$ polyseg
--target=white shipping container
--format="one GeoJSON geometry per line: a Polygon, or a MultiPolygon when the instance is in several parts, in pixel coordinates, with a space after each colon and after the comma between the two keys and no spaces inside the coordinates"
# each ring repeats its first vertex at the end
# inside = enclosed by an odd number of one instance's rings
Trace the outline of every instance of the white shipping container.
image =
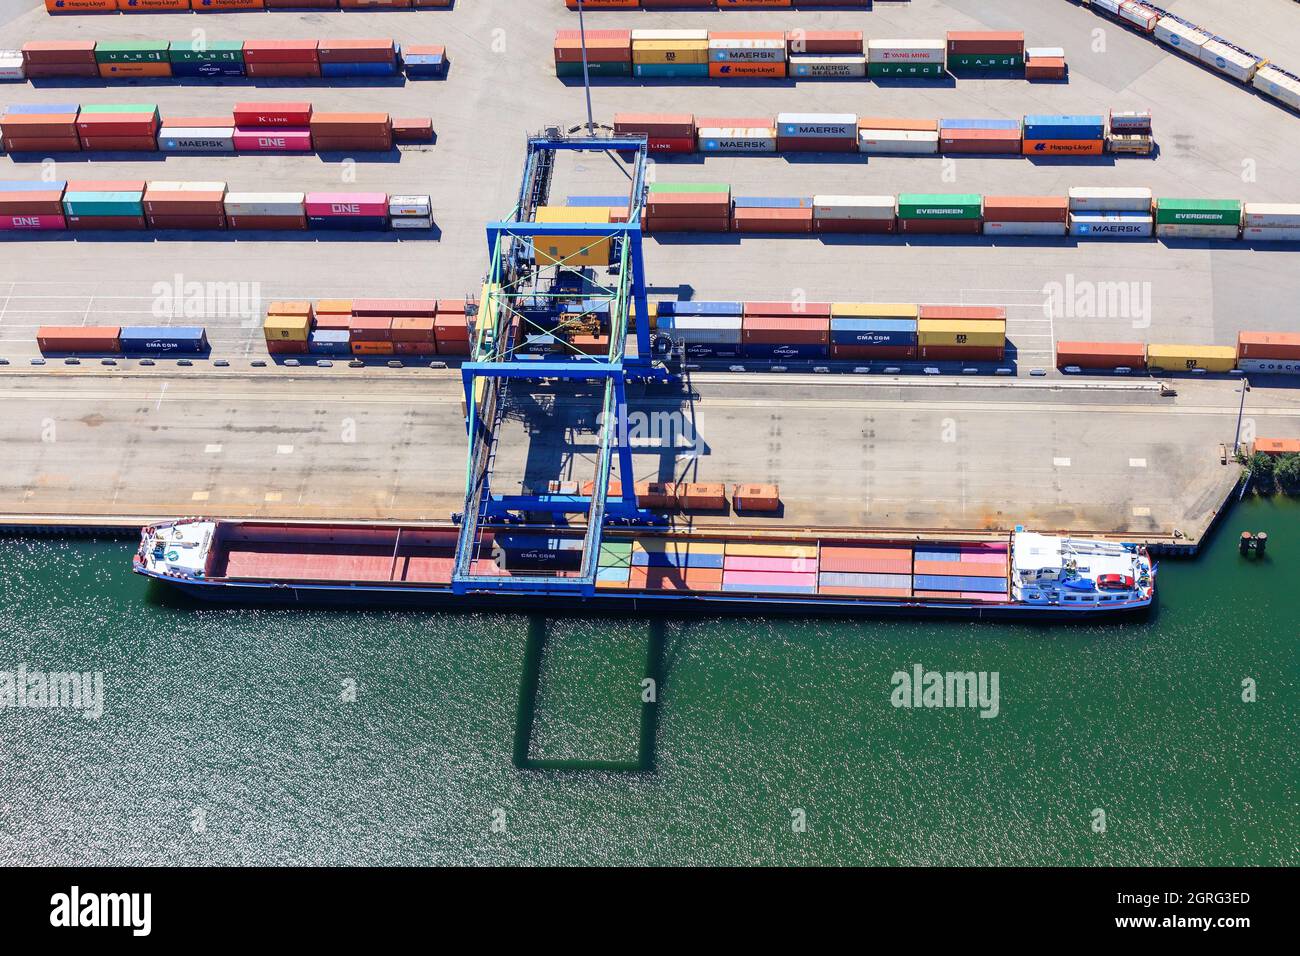
{"type": "Polygon", "coordinates": [[[1026,48],[1025,53],[1026,59],[1051,58],[1065,58],[1065,53],[1064,48],[1056,47],[1038,47],[1036,48],[1026,48]]]}
{"type": "Polygon", "coordinates": [[[1199,59],[1207,65],[1243,83],[1250,83],[1261,62],[1260,58],[1236,50],[1212,38],[1202,46],[1199,53],[1199,59]]]}
{"type": "Polygon", "coordinates": [[[169,127],[159,134],[157,140],[159,150],[169,152],[234,152],[234,128],[197,128],[169,127]]]}
{"type": "Polygon", "coordinates": [[[1117,238],[1150,238],[1153,233],[1154,216],[1131,212],[1071,212],[1069,218],[1069,234],[1076,237],[1112,239],[1117,238]]]}
{"type": "Polygon", "coordinates": [[[840,137],[851,138],[856,135],[858,118],[856,114],[838,113],[779,113],[776,117],[776,124],[779,135],[785,137],[840,137]]]}
{"type": "Polygon", "coordinates": [[[247,216],[300,215],[304,214],[305,194],[301,192],[232,192],[225,195],[224,206],[226,214],[247,216]]]}
{"type": "Polygon", "coordinates": [[[1246,226],[1243,230],[1243,239],[1251,241],[1300,242],[1300,226],[1246,226]]]}
{"type": "Polygon", "coordinates": [[[789,60],[789,76],[807,78],[861,78],[866,76],[867,66],[866,55],[792,55],[789,60]]]}
{"type": "Polygon", "coordinates": [[[775,128],[751,127],[753,128],[701,128],[698,132],[698,148],[700,152],[717,153],[775,153],[778,147],[775,128]]]}
{"type": "Polygon", "coordinates": [[[1099,212],[1106,211],[1125,211],[1150,213],[1153,201],[1153,194],[1149,188],[1139,187],[1071,187],[1068,192],[1070,210],[1099,212]]]}
{"type": "Polygon", "coordinates": [[[888,155],[920,155],[937,154],[939,147],[939,131],[889,130],[861,129],[858,135],[860,153],[888,155]]]}
{"type": "Polygon", "coordinates": [[[1157,22],[1154,32],[1155,38],[1162,43],[1180,51],[1193,58],[1199,58],[1199,49],[1211,38],[1208,34],[1198,29],[1183,24],[1169,17],[1163,17],[1157,22]]]}
{"type": "Polygon", "coordinates": [[[1273,228],[1282,227],[1300,227],[1300,203],[1244,203],[1243,208],[1243,221],[1245,226],[1273,228]]]}
{"type": "Polygon", "coordinates": [[[675,342],[690,344],[739,344],[742,340],[742,319],[738,316],[674,316],[669,321],[667,317],[660,317],[657,324],[657,330],[671,337],[675,342]]]}
{"type": "Polygon", "coordinates": [[[155,192],[159,191],[174,192],[225,192],[227,187],[226,182],[178,181],[149,181],[147,185],[147,191],[155,192]]]}
{"type": "Polygon", "coordinates": [[[1158,14],[1147,8],[1130,0],[1120,7],[1119,15],[1121,19],[1133,24],[1145,32],[1150,33],[1160,18],[1158,14]]]}
{"type": "Polygon", "coordinates": [[[813,212],[814,218],[845,220],[889,220],[894,218],[896,213],[896,200],[894,196],[864,196],[822,194],[813,196],[813,212]]]}
{"type": "Polygon", "coordinates": [[[25,72],[23,58],[21,52],[16,50],[0,50],[0,80],[25,80],[25,72]]]}
{"type": "Polygon", "coordinates": [[[631,38],[633,42],[640,41],[707,41],[709,38],[707,30],[641,29],[632,29],[631,38]]]}
{"type": "Polygon", "coordinates": [[[1092,0],[1091,6],[1102,11],[1113,15],[1118,16],[1120,11],[1121,5],[1125,0],[1092,0]]]}
{"type": "Polygon", "coordinates": [[[389,197],[389,216],[431,216],[431,197],[426,195],[397,195],[389,197]]]}
{"type": "Polygon", "coordinates": [[[1161,223],[1156,225],[1156,236],[1163,238],[1196,239],[1223,239],[1236,240],[1239,236],[1240,231],[1238,226],[1228,225],[1161,223]]]}
{"type": "Polygon", "coordinates": [[[1065,236],[1067,228],[1066,223],[1059,222],[1013,221],[985,221],[983,225],[983,235],[1022,236],[1065,236]]]}
{"type": "Polygon", "coordinates": [[[946,41],[942,39],[884,39],[867,41],[868,60],[872,63],[897,63],[901,62],[921,64],[934,63],[942,64],[946,62],[946,41]]]}
{"type": "Polygon", "coordinates": [[[1257,374],[1280,374],[1295,375],[1300,374],[1300,360],[1238,358],[1236,367],[1243,372],[1257,374]]]}
{"type": "Polygon", "coordinates": [[[1274,66],[1263,66],[1256,74],[1251,83],[1255,88],[1294,109],[1300,110],[1300,81],[1274,66]]]}
{"type": "Polygon", "coordinates": [[[390,226],[394,229],[431,229],[433,224],[432,218],[428,216],[419,217],[413,216],[404,216],[402,217],[395,217],[390,219],[390,226]]]}
{"type": "Polygon", "coordinates": [[[709,37],[709,58],[711,62],[784,62],[786,58],[786,43],[784,39],[748,38],[721,39],[709,37]]]}

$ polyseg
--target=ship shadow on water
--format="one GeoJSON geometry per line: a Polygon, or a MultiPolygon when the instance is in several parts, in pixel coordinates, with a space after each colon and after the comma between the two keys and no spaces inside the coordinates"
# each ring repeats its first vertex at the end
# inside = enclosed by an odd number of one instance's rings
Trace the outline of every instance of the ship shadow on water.
{"type": "Polygon", "coordinates": [[[600,772],[629,774],[652,773],[656,770],[655,758],[659,701],[664,689],[665,667],[665,620],[659,616],[648,619],[644,679],[654,682],[652,700],[641,702],[639,737],[636,757],[632,760],[593,758],[544,759],[531,756],[542,671],[548,634],[548,623],[555,619],[531,613],[528,618],[528,633],[521,676],[512,761],[517,769],[533,771],[600,772]]]}

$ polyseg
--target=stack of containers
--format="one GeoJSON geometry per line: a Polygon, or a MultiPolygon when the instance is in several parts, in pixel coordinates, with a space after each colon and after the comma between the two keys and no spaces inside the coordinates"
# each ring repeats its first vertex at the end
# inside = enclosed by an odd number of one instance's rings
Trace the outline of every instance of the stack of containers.
{"type": "Polygon", "coordinates": [[[866,154],[887,155],[935,155],[939,149],[939,126],[936,120],[918,119],[902,119],[878,117],[861,117],[858,124],[859,152],[866,154]]]}
{"type": "Polygon", "coordinates": [[[1149,344],[1147,348],[1148,365],[1151,369],[1164,372],[1195,371],[1226,373],[1235,370],[1237,362],[1237,349],[1232,346],[1216,346],[1149,344]]]}
{"type": "Polygon", "coordinates": [[[233,137],[234,148],[241,151],[292,152],[309,152],[313,149],[310,125],[312,115],[312,104],[307,102],[262,103],[249,102],[237,102],[233,112],[235,127],[233,137]]]}
{"type": "Polygon", "coordinates": [[[784,32],[710,32],[708,38],[709,76],[715,78],[784,78],[787,73],[787,42],[784,32]]]}
{"type": "Polygon", "coordinates": [[[800,29],[788,32],[786,36],[788,52],[789,76],[801,78],[859,78],[867,76],[867,60],[861,31],[808,31],[800,29]]]}
{"type": "Polygon", "coordinates": [[[948,546],[920,545],[914,550],[913,585],[916,597],[940,597],[995,602],[1008,600],[1008,550],[1006,544],[989,542],[948,546]]]}
{"type": "MultiPolygon", "coordinates": [[[[414,44],[407,46],[400,51],[403,72],[407,78],[417,79],[428,78],[441,78],[447,75],[449,64],[444,46],[432,44],[414,44]]],[[[629,59],[630,57],[630,40],[629,42],[629,59]]],[[[630,58],[628,71],[630,74],[630,58]]]]}
{"type": "Polygon", "coordinates": [[[729,185],[716,183],[678,184],[656,182],[650,185],[646,202],[644,226],[647,232],[727,232],[730,226],[731,196],[729,185]]]}
{"type": "Polygon", "coordinates": [[[243,56],[246,75],[253,77],[281,77],[308,78],[321,77],[321,71],[318,53],[318,40],[248,40],[243,44],[243,56]]]}
{"type": "MultiPolygon", "coordinates": [[[[588,30],[585,34],[586,54],[589,74],[594,77],[627,77],[632,75],[632,30],[588,30]]],[[[556,75],[562,78],[583,76],[583,36],[579,30],[558,30],[555,35],[554,56],[556,75]]]]}
{"type": "Polygon", "coordinates": [[[701,117],[696,120],[698,150],[707,153],[774,153],[777,149],[777,130],[771,117],[701,117]]]}
{"type": "Polygon", "coordinates": [[[742,354],[748,358],[777,361],[825,358],[829,353],[831,308],[829,303],[775,302],[744,302],[743,307],[742,336],[742,354]]]}
{"type": "MultiPolygon", "coordinates": [[[[557,265],[572,269],[609,265],[612,247],[612,238],[575,234],[571,235],[540,235],[533,237],[534,256],[538,266],[557,265]]],[[[538,223],[609,224],[609,208],[596,207],[540,206],[535,210],[534,219],[538,223]]]]}
{"type": "Polygon", "coordinates": [[[1056,364],[1058,368],[1096,369],[1111,370],[1122,368],[1141,369],[1146,368],[1146,344],[1141,342],[1105,342],[1059,341],[1056,346],[1056,364]]]}
{"type": "Polygon", "coordinates": [[[168,49],[171,75],[175,77],[212,77],[241,76],[245,74],[244,43],[240,41],[187,40],[170,42],[168,49]]]}
{"type": "Polygon", "coordinates": [[[156,104],[99,104],[83,106],[77,119],[77,130],[83,150],[137,151],[156,151],[160,121],[156,104]]]}
{"type": "Polygon", "coordinates": [[[682,345],[686,359],[737,358],[741,353],[743,305],[739,302],[663,301],[658,304],[656,327],[658,333],[668,336],[674,345],[682,345]]]}
{"type": "Polygon", "coordinates": [[[729,541],[725,543],[722,579],[722,590],[755,593],[779,593],[812,594],[817,592],[819,563],[817,546],[813,544],[782,543],[770,544],[729,541]]]}
{"type": "Polygon", "coordinates": [[[99,67],[95,57],[95,41],[27,41],[21,48],[25,76],[29,79],[56,78],[99,78],[99,67]]]}
{"type": "Polygon", "coordinates": [[[371,316],[380,314],[391,317],[391,337],[394,355],[428,356],[436,354],[435,333],[437,301],[431,300],[355,300],[353,304],[353,315],[371,316]]]}
{"type": "Polygon", "coordinates": [[[615,589],[626,588],[630,581],[634,542],[605,538],[601,541],[597,564],[596,587],[600,589],[615,589]]]}
{"type": "Polygon", "coordinates": [[[894,232],[896,223],[896,205],[894,196],[861,196],[820,194],[813,197],[813,232],[824,233],[877,234],[894,232]]]}
{"type": "Polygon", "coordinates": [[[630,567],[629,587],[636,589],[667,590],[716,591],[721,589],[723,583],[724,543],[715,541],[697,541],[686,538],[646,538],[635,539],[630,554],[630,567]]]}
{"type": "Polygon", "coordinates": [[[433,224],[431,205],[431,197],[427,195],[403,195],[389,197],[388,212],[391,227],[398,230],[421,229],[431,229],[433,224]]]}
{"type": "Polygon", "coordinates": [[[71,229],[96,229],[115,230],[144,229],[146,224],[143,208],[143,196],[146,184],[142,181],[68,181],[63,197],[64,214],[71,229]]]}
{"type": "Polygon", "coordinates": [[[1069,235],[1078,237],[1099,238],[1148,238],[1153,235],[1154,221],[1152,213],[1153,197],[1150,189],[1139,187],[1072,187],[1069,191],[1069,235]]]}
{"type": "Polygon", "coordinates": [[[696,148],[696,124],[693,114],[647,114],[619,113],[614,116],[615,134],[639,134],[647,136],[647,148],[649,153],[693,153],[696,148]]]}
{"type": "Polygon", "coordinates": [[[1109,116],[1108,131],[1106,139],[1107,150],[1114,153],[1129,153],[1148,156],[1154,149],[1152,122],[1151,110],[1132,111],[1112,111],[1109,116]]]}
{"type": "Polygon", "coordinates": [[[1286,374],[1300,374],[1300,333],[1287,333],[1240,332],[1238,337],[1237,350],[1237,368],[1245,373],[1286,374]]]}
{"type": "Polygon", "coordinates": [[[776,117],[778,151],[811,152],[858,152],[858,117],[853,114],[780,113],[776,117]]]}
{"type": "Polygon", "coordinates": [[[268,354],[306,354],[309,350],[309,342],[312,324],[312,306],[310,302],[271,302],[264,320],[264,337],[268,354]]]}
{"type": "Polygon", "coordinates": [[[964,234],[977,235],[981,233],[982,200],[978,194],[901,194],[898,198],[898,231],[910,234],[964,234]]]}
{"type": "Polygon", "coordinates": [[[737,232],[760,233],[811,233],[813,228],[813,201],[811,197],[734,197],[733,202],[732,229],[737,232]]]}
{"type": "Polygon", "coordinates": [[[19,81],[24,80],[26,76],[23,56],[21,50],[7,49],[0,49],[0,81],[19,81]]]}
{"type": "Polygon", "coordinates": [[[1039,80],[1053,81],[1066,80],[1067,68],[1064,49],[1059,47],[1026,48],[1025,55],[1025,78],[1030,81],[1039,80]]]}
{"type": "Polygon", "coordinates": [[[917,338],[919,307],[911,304],[875,303],[833,303],[830,310],[830,357],[842,360],[858,360],[871,359],[898,360],[915,359],[917,355],[917,338]]]}
{"type": "Polygon", "coordinates": [[[1099,115],[1026,115],[1024,119],[1023,144],[1023,155],[1100,155],[1104,152],[1106,128],[1105,118],[1099,115]]]}
{"type": "Polygon", "coordinates": [[[159,150],[167,152],[197,152],[232,153],[235,149],[234,137],[235,127],[233,116],[217,117],[183,117],[163,117],[157,142],[159,150]]]}
{"type": "Polygon", "coordinates": [[[106,79],[167,77],[172,75],[169,53],[169,44],[165,41],[98,41],[95,45],[95,58],[99,76],[106,79]]]}
{"type": "Polygon", "coordinates": [[[350,341],[352,354],[360,356],[391,356],[395,353],[392,337],[393,316],[383,314],[383,306],[380,300],[355,300],[349,326],[350,341]]]}
{"type": "Polygon", "coordinates": [[[1022,135],[1020,121],[1005,119],[972,119],[944,118],[939,121],[939,148],[942,153],[1016,154],[1021,152],[1022,135]]]}
{"type": "Polygon", "coordinates": [[[37,180],[33,181],[0,181],[0,231],[62,229],[66,228],[62,197],[66,183],[62,181],[47,182],[37,180]]]}
{"type": "Polygon", "coordinates": [[[318,300],[314,306],[314,326],[315,330],[342,331],[346,332],[350,326],[353,304],[353,300],[334,300],[318,300]]]}
{"type": "Polygon", "coordinates": [[[1158,198],[1155,203],[1155,230],[1157,237],[1168,238],[1211,239],[1237,239],[1240,234],[1242,218],[1242,204],[1240,200],[1158,198]]]}
{"type": "Polygon", "coordinates": [[[1242,238],[1252,241],[1300,241],[1300,204],[1264,203],[1246,203],[1243,207],[1243,221],[1242,238]]]}
{"type": "Polygon", "coordinates": [[[343,230],[380,230],[388,227],[388,194],[380,192],[356,192],[348,193],[316,192],[306,194],[304,204],[308,226],[314,229],[343,230]]]}
{"type": "Polygon", "coordinates": [[[439,355],[469,355],[471,329],[466,309],[467,303],[462,299],[439,299],[437,305],[437,312],[435,320],[435,336],[437,351],[439,355]]]}
{"type": "Polygon", "coordinates": [[[302,230],[308,228],[305,210],[305,194],[301,192],[228,192],[225,197],[223,205],[228,227],[237,230],[302,230]]]}
{"type": "Polygon", "coordinates": [[[883,39],[867,41],[868,76],[875,78],[886,77],[943,77],[946,73],[945,60],[946,42],[940,39],[910,39],[888,40],[883,39]]]}
{"type": "Polygon", "coordinates": [[[1006,334],[1006,313],[1003,307],[922,305],[919,309],[917,332],[919,356],[923,360],[966,362],[999,361],[1004,357],[1006,334]]]}
{"type": "Polygon", "coordinates": [[[983,234],[988,235],[1015,236],[1064,236],[1068,230],[1069,201],[1066,197],[1046,196],[985,196],[983,202],[983,234]]]}
{"type": "Polygon", "coordinates": [[[858,597],[903,598],[912,597],[912,551],[911,547],[886,544],[854,543],[831,545],[823,543],[819,550],[818,594],[858,597]]]}
{"type": "Polygon", "coordinates": [[[0,117],[0,138],[7,153],[79,151],[81,146],[76,123],[79,112],[78,104],[53,104],[49,105],[10,105],[0,117]]]}
{"type": "Polygon", "coordinates": [[[224,201],[227,187],[225,182],[185,182],[151,181],[146,186],[143,199],[143,206],[148,226],[155,229],[225,229],[224,201]]]}
{"type": "Polygon", "coordinates": [[[709,47],[708,30],[687,30],[633,29],[631,33],[631,50],[634,76],[647,78],[680,77],[705,78],[709,76],[709,47]]]}
{"type": "Polygon", "coordinates": [[[393,39],[321,39],[317,45],[317,53],[321,77],[356,77],[395,76],[398,71],[398,52],[393,39]]]}
{"type": "Polygon", "coordinates": [[[312,147],[319,152],[342,150],[375,151],[387,151],[393,148],[392,122],[389,113],[329,113],[313,112],[309,120],[309,125],[312,147]]]}
{"type": "Polygon", "coordinates": [[[997,71],[1022,69],[1025,65],[1024,33],[1020,31],[949,31],[947,35],[947,66],[950,71],[997,71]]]}

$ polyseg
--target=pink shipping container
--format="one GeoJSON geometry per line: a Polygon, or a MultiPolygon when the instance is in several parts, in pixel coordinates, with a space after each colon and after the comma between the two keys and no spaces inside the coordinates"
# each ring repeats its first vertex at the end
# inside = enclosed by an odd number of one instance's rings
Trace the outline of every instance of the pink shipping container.
{"type": "Polygon", "coordinates": [[[306,194],[305,211],[308,216],[386,216],[388,212],[388,197],[386,193],[365,192],[339,193],[316,192],[306,194]]]}
{"type": "Polygon", "coordinates": [[[816,559],[776,557],[735,556],[724,558],[724,569],[729,575],[731,571],[746,572],[765,572],[807,574],[816,573],[818,569],[816,559]]]}
{"type": "Polygon", "coordinates": [[[736,571],[724,570],[724,585],[787,586],[793,588],[817,588],[817,573],[793,573],[754,571],[736,571]]]}
{"type": "Polygon", "coordinates": [[[912,574],[912,549],[884,546],[822,546],[820,554],[821,572],[889,573],[912,574]]]}
{"type": "Polygon", "coordinates": [[[35,215],[8,215],[0,216],[0,230],[59,230],[68,228],[63,215],[43,214],[35,215]]]}
{"type": "Polygon", "coordinates": [[[235,127],[234,144],[236,150],[251,151],[296,152],[311,152],[313,148],[310,129],[279,128],[274,129],[235,127]]]}

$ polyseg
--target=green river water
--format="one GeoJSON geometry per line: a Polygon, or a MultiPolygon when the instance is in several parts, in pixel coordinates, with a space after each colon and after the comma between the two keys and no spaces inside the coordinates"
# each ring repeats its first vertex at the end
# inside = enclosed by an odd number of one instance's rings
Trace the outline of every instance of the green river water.
{"type": "Polygon", "coordinates": [[[1300,864],[1297,686],[1300,681],[1300,505],[1250,499],[1235,508],[1200,559],[1162,563],[1158,614],[1136,623],[1086,626],[715,618],[692,620],[472,614],[224,609],[188,603],[129,573],[131,541],[0,538],[0,671],[102,671],[104,709],[97,721],[67,709],[0,708],[0,863],[647,864],[1300,864]],[[971,709],[905,709],[891,706],[891,674],[925,669],[997,672],[1000,712],[990,719],[971,709]],[[1239,557],[1234,541],[1245,528],[1271,533],[1266,560],[1239,557]],[[642,710],[639,696],[648,661],[658,680],[659,706],[642,710]],[[1246,678],[1258,686],[1255,703],[1241,699],[1246,678]]]}

